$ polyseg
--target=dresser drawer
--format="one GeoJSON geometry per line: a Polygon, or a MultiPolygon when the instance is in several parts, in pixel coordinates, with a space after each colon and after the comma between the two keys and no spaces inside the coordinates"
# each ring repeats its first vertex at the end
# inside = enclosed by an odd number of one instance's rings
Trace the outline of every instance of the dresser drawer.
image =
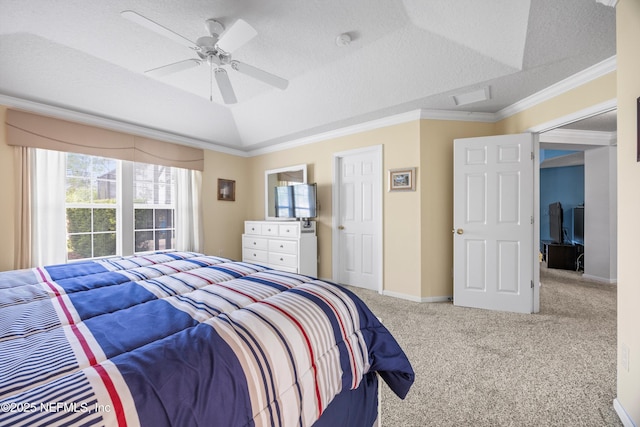
{"type": "Polygon", "coordinates": [[[297,268],[297,257],[296,255],[276,253],[269,253],[269,264],[276,266],[282,266],[286,267],[297,268]]]}
{"type": "Polygon", "coordinates": [[[248,262],[265,263],[269,262],[268,252],[263,250],[254,250],[247,248],[243,248],[243,261],[248,262]]]}
{"type": "Polygon", "coordinates": [[[267,236],[277,236],[278,234],[278,225],[276,224],[271,224],[267,223],[262,223],[262,225],[261,234],[267,236]]]}
{"type": "Polygon", "coordinates": [[[299,224],[295,223],[292,224],[280,225],[279,226],[279,230],[278,235],[282,237],[298,237],[299,235],[299,224]]]}
{"type": "Polygon", "coordinates": [[[278,240],[272,239],[268,241],[268,248],[269,252],[282,253],[291,254],[296,255],[298,251],[298,245],[297,241],[293,240],[278,240]]]}
{"type": "Polygon", "coordinates": [[[262,234],[262,223],[260,222],[255,222],[245,221],[245,234],[259,235],[262,234]]]}
{"type": "Polygon", "coordinates": [[[254,249],[261,250],[267,250],[268,246],[268,239],[254,236],[252,235],[243,235],[243,248],[254,250],[254,249]]]}

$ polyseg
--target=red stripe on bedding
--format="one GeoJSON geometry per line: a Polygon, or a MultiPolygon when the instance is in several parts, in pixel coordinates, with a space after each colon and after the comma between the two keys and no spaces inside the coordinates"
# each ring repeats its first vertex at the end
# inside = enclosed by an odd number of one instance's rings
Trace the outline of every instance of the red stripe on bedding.
{"type": "Polygon", "coordinates": [[[357,386],[357,378],[358,380],[357,370],[354,353],[351,343],[347,335],[345,326],[341,317],[332,303],[324,296],[317,292],[310,289],[303,290],[321,299],[330,307],[339,323],[343,339],[347,346],[349,351],[349,355],[352,372],[352,389],[355,389],[357,386]]]}
{"type": "Polygon", "coordinates": [[[119,426],[125,426],[127,425],[124,408],[121,400],[114,384],[108,373],[102,365],[97,364],[92,367],[97,371],[107,390],[115,411],[117,421],[119,426]]]}
{"type": "Polygon", "coordinates": [[[310,355],[312,366],[314,372],[315,386],[315,391],[317,404],[318,414],[318,418],[322,415],[323,411],[322,406],[322,401],[319,386],[318,373],[313,350],[310,340],[306,332],[303,327],[296,318],[287,312],[282,308],[275,305],[267,301],[259,301],[259,302],[267,305],[279,311],[293,321],[302,333],[305,339],[310,355]]]}
{"type": "Polygon", "coordinates": [[[56,287],[48,278],[39,267],[37,270],[43,281],[54,293],[56,297],[55,299],[65,315],[72,330],[91,366],[98,372],[109,395],[117,415],[118,425],[122,426],[126,426],[126,421],[122,404],[117,391],[107,371],[98,363],[94,353],[88,343],[82,332],[75,323],[73,317],[62,296],[56,287]]]}

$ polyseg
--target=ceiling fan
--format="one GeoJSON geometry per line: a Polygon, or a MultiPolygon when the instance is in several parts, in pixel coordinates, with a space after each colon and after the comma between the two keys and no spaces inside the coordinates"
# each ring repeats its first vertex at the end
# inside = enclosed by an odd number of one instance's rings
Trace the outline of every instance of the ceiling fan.
{"type": "Polygon", "coordinates": [[[224,66],[228,65],[234,70],[280,89],[284,90],[289,85],[287,80],[251,65],[232,59],[231,53],[257,36],[257,31],[244,20],[239,19],[227,29],[218,21],[211,19],[205,20],[205,26],[210,35],[199,38],[194,42],[171,30],[131,10],[126,10],[120,13],[125,18],[187,47],[195,51],[199,57],[184,60],[145,71],[145,74],[156,77],[161,77],[207,63],[211,69],[211,92],[214,78],[220,91],[223,101],[227,104],[233,104],[238,101],[224,66]]]}

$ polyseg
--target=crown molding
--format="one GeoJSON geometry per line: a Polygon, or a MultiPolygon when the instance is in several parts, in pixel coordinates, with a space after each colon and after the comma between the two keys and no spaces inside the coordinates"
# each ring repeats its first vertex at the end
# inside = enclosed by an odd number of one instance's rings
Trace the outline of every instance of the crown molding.
{"type": "Polygon", "coordinates": [[[419,120],[421,116],[420,110],[414,110],[408,112],[369,121],[325,132],[280,143],[270,146],[251,150],[246,153],[249,157],[276,152],[327,140],[355,134],[386,127],[410,122],[419,120]]]}
{"type": "Polygon", "coordinates": [[[248,151],[247,153],[249,157],[276,152],[326,140],[350,135],[414,121],[425,119],[491,123],[496,121],[495,114],[491,113],[456,111],[419,109],[408,112],[366,122],[293,140],[266,147],[248,151]]]}
{"type": "MultiPolygon", "coordinates": [[[[248,156],[255,156],[275,152],[325,140],[420,119],[445,120],[494,123],[504,119],[587,83],[593,80],[615,71],[617,66],[615,55],[538,92],[495,113],[472,112],[444,110],[421,109],[368,122],[282,143],[269,147],[248,151],[248,156]]],[[[545,123],[546,129],[529,129],[530,132],[541,132],[558,127],[589,116],[599,114],[617,108],[617,100],[613,99],[577,112],[573,115],[564,117],[558,122],[545,123]]]]}
{"type": "Polygon", "coordinates": [[[556,143],[575,144],[595,146],[604,146],[615,145],[617,141],[617,132],[590,131],[569,129],[555,129],[539,134],[539,141],[542,143],[556,143]]]}
{"type": "Polygon", "coordinates": [[[14,108],[33,113],[93,126],[121,132],[188,146],[230,154],[243,157],[248,157],[246,152],[225,146],[205,141],[176,134],[103,117],[37,102],[14,97],[0,93],[0,104],[10,108],[14,108]]]}
{"type": "Polygon", "coordinates": [[[505,119],[513,115],[526,110],[536,105],[569,91],[616,70],[617,66],[616,55],[613,56],[544,89],[505,108],[496,113],[496,121],[505,119]]]}

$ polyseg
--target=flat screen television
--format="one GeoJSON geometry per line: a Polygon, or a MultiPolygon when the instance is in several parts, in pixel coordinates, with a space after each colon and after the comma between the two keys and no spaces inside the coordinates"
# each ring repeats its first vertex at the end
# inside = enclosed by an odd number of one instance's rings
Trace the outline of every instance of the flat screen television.
{"type": "Polygon", "coordinates": [[[549,205],[549,226],[550,238],[552,243],[563,244],[563,212],[562,207],[560,202],[554,202],[549,205]]]}
{"type": "Polygon", "coordinates": [[[316,195],[316,191],[317,187],[315,183],[311,184],[305,184],[293,185],[294,215],[297,218],[314,218],[317,216],[316,209],[317,202],[316,195]]]}
{"type": "Polygon", "coordinates": [[[317,215],[317,185],[313,183],[311,184],[299,184],[287,186],[279,186],[275,187],[275,209],[276,217],[283,218],[293,218],[302,219],[315,218],[317,215]]]}

